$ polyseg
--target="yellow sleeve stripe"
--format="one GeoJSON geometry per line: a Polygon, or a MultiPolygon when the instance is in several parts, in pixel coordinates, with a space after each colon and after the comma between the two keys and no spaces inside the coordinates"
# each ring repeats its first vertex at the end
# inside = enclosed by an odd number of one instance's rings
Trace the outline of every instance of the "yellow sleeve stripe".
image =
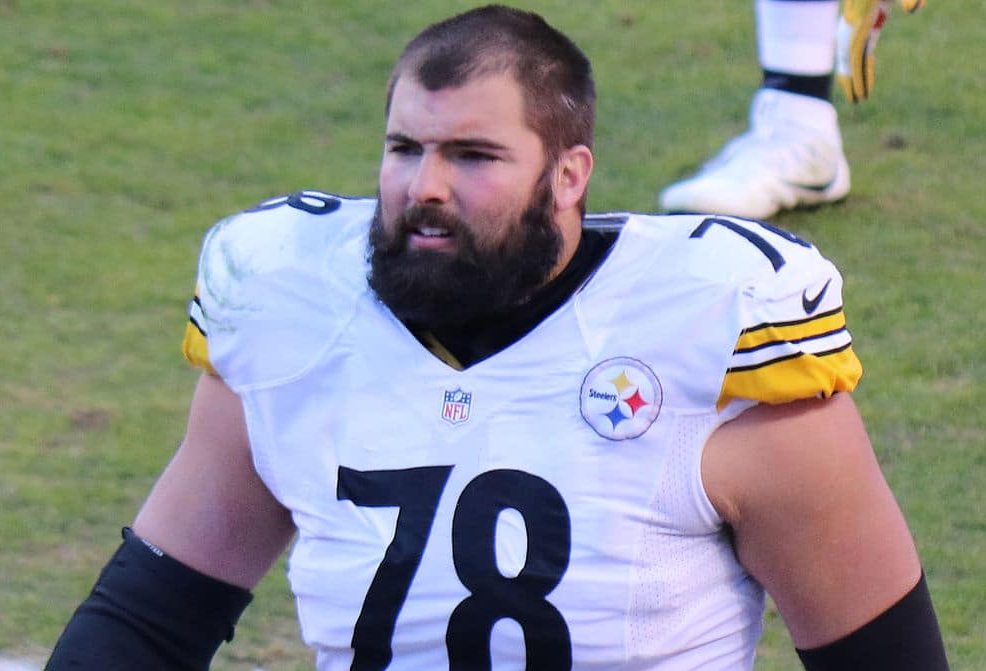
{"type": "Polygon", "coordinates": [[[718,404],[720,409],[734,399],[748,399],[773,404],[820,396],[827,397],[837,392],[854,390],[862,374],[862,366],[851,346],[847,345],[835,350],[813,353],[801,352],[783,359],[776,359],[763,365],[742,369],[730,369],[725,376],[718,404]]]}
{"type": "Polygon", "coordinates": [[[852,343],[851,335],[845,326],[845,318],[841,308],[812,318],[791,322],[780,322],[764,324],[742,331],[727,367],[731,372],[760,368],[804,354],[819,355],[840,351],[852,343]]]}
{"type": "Polygon", "coordinates": [[[198,295],[189,303],[189,319],[187,323],[182,344],[182,352],[186,360],[194,366],[202,369],[211,374],[215,375],[216,373],[209,359],[207,335],[200,322],[204,317],[198,295]]]}
{"type": "Polygon", "coordinates": [[[862,374],[862,367],[852,348],[852,337],[846,327],[846,320],[842,307],[800,320],[765,323],[743,330],[738,339],[724,379],[719,401],[720,408],[732,400],[741,398],[773,404],[819,396],[829,396],[835,392],[853,390],[862,374]]]}
{"type": "Polygon", "coordinates": [[[797,342],[833,333],[845,328],[846,321],[842,307],[802,320],[761,324],[742,331],[736,345],[736,352],[745,352],[765,347],[778,342],[797,342]]]}
{"type": "Polygon", "coordinates": [[[186,360],[194,366],[202,369],[211,374],[215,375],[216,373],[209,360],[208,349],[208,343],[206,337],[193,320],[190,320],[186,327],[182,345],[182,352],[186,360]]]}

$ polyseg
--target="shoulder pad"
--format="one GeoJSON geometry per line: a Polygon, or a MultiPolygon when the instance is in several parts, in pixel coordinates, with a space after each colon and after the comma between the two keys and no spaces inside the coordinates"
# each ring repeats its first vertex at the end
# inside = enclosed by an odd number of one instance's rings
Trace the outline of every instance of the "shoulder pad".
{"type": "Polygon", "coordinates": [[[842,303],[842,278],[835,266],[808,241],[766,222],[718,215],[630,215],[622,234],[650,240],[653,244],[636,244],[635,263],[661,269],[661,281],[681,286],[686,283],[718,288],[714,291],[732,304],[736,330],[734,350],[728,360],[718,403],[721,409],[734,400],[780,403],[854,389],[863,370],[852,348],[842,303]]]}
{"type": "Polygon", "coordinates": [[[847,327],[842,298],[842,277],[837,268],[810,243],[789,232],[766,223],[731,217],[707,217],[690,233],[690,239],[708,239],[716,271],[732,273],[741,295],[741,329],[724,381],[719,405],[723,406],[734,399],[748,399],[760,402],[780,403],[855,389],[863,368],[852,349],[852,337],[847,327]]]}
{"type": "Polygon", "coordinates": [[[190,304],[190,320],[182,350],[193,364],[219,374],[231,385],[258,384],[288,375],[307,363],[315,346],[292,328],[293,321],[304,319],[323,341],[330,337],[351,307],[347,301],[330,300],[329,296],[357,296],[365,283],[365,235],[376,205],[376,200],[345,198],[317,191],[304,191],[277,197],[216,223],[206,235],[200,256],[196,298],[190,304]],[[276,349],[270,339],[276,337],[296,345],[275,357],[267,355],[276,349]]]}

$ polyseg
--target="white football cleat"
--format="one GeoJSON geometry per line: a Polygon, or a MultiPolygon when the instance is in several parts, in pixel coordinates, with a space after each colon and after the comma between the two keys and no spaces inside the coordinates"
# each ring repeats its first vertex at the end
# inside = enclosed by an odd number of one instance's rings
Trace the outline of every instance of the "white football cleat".
{"type": "Polygon", "coordinates": [[[849,167],[843,152],[836,111],[828,101],[772,89],[759,89],[751,105],[749,130],[730,141],[716,156],[703,165],[694,176],[666,187],[659,195],[660,206],[668,212],[714,213],[765,219],[784,209],[823,204],[843,199],[851,189],[849,167]]]}

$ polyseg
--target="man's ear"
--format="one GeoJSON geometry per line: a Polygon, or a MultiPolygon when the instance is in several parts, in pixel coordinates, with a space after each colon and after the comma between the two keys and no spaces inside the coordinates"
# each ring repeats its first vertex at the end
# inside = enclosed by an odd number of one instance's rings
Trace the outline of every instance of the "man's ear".
{"type": "Polygon", "coordinates": [[[564,211],[578,207],[586,192],[588,183],[593,167],[593,156],[591,151],[587,146],[579,144],[563,151],[559,157],[555,167],[554,176],[554,198],[556,211],[564,211]]]}

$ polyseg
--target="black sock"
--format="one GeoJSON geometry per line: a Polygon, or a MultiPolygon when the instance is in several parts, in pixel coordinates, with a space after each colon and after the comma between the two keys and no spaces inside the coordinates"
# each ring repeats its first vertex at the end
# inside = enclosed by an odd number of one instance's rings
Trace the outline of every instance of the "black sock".
{"type": "Polygon", "coordinates": [[[800,75],[764,69],[762,87],[774,89],[812,97],[828,101],[831,100],[832,74],[818,75],[800,75]]]}

